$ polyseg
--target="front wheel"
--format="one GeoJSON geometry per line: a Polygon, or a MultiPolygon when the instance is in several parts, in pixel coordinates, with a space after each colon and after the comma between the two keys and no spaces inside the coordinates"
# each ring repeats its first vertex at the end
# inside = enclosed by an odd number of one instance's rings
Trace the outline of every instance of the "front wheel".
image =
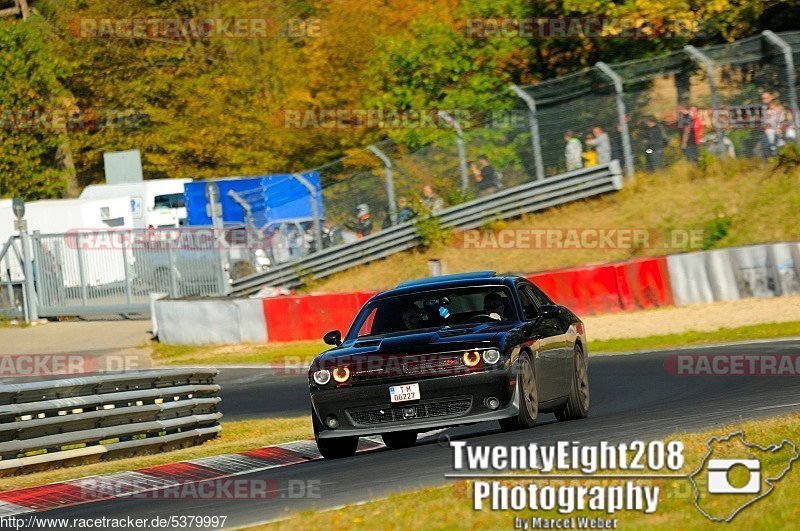
{"type": "Polygon", "coordinates": [[[499,421],[502,431],[510,431],[520,429],[530,428],[534,426],[539,411],[538,396],[535,373],[532,360],[528,353],[523,353],[519,359],[519,364],[520,368],[517,377],[517,382],[519,398],[519,412],[517,416],[505,419],[499,421]]]}
{"type": "Polygon", "coordinates": [[[556,418],[560,421],[582,419],[587,417],[590,402],[588,372],[586,358],[582,348],[580,344],[576,343],[574,348],[573,365],[573,373],[570,391],[566,405],[561,409],[554,412],[556,418]]]}
{"type": "Polygon", "coordinates": [[[312,410],[312,421],[315,438],[318,450],[324,459],[337,459],[351,456],[355,454],[358,444],[358,437],[344,437],[325,439],[319,437],[320,426],[315,412],[312,410]]]}

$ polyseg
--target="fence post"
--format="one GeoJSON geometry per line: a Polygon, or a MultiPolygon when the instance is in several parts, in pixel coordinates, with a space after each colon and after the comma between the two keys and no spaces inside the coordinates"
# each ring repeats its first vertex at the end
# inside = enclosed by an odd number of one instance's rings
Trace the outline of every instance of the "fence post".
{"type": "Polygon", "coordinates": [[[535,170],[537,180],[543,180],[545,176],[540,141],[540,137],[537,114],[536,106],[534,98],[517,85],[513,84],[508,88],[525,102],[529,110],[529,123],[531,134],[531,141],[533,153],[535,170]]]}
{"type": "Polygon", "coordinates": [[[27,223],[25,219],[20,219],[19,231],[22,248],[25,283],[25,303],[27,310],[27,322],[38,320],[38,312],[37,301],[34,278],[34,269],[31,240],[27,230],[27,223]]]}
{"type": "Polygon", "coordinates": [[[214,253],[215,257],[218,281],[218,291],[220,295],[227,295],[229,289],[225,267],[225,261],[223,253],[223,246],[222,242],[225,241],[224,226],[221,204],[219,201],[219,189],[216,183],[210,182],[206,184],[206,194],[208,201],[208,213],[211,218],[214,236],[214,253]]]}
{"type": "Polygon", "coordinates": [[[764,30],[761,35],[771,44],[782,51],[785,62],[785,66],[788,90],[789,103],[791,111],[792,124],[796,126],[798,119],[798,100],[796,86],[795,66],[794,61],[792,48],[786,41],[770,30],[764,30]]]}
{"type": "Polygon", "coordinates": [[[466,194],[469,184],[468,170],[467,163],[466,152],[463,135],[463,131],[457,119],[451,114],[440,110],[437,114],[444,119],[448,124],[452,125],[456,133],[457,146],[462,186],[462,194],[466,194]]]}
{"type": "Polygon", "coordinates": [[[373,144],[368,146],[368,149],[374,154],[383,162],[385,170],[385,182],[387,195],[388,209],[389,214],[392,224],[395,224],[397,220],[397,210],[395,196],[393,173],[393,166],[391,161],[385,153],[373,144]]]}
{"type": "Polygon", "coordinates": [[[318,252],[322,250],[322,235],[320,210],[317,197],[317,191],[315,187],[306,177],[299,173],[290,174],[309,191],[311,200],[312,214],[312,222],[314,227],[316,251],[318,252]]]}
{"type": "MultiPolygon", "coordinates": [[[[712,60],[698,49],[691,45],[686,45],[683,49],[690,57],[694,61],[705,69],[710,92],[712,109],[712,118],[720,110],[714,78],[714,64],[712,60]]],[[[719,119],[714,119],[714,127],[716,134],[716,142],[718,145],[722,143],[723,133],[719,119]]],[[[698,142],[702,139],[696,139],[698,142]]]]}
{"type": "Polygon", "coordinates": [[[634,163],[626,108],[624,100],[624,95],[622,79],[617,73],[612,70],[610,66],[603,62],[598,62],[595,66],[599,71],[613,83],[616,95],[616,100],[618,119],[621,130],[624,164],[626,176],[633,179],[634,173],[634,163]]]}
{"type": "Polygon", "coordinates": [[[133,235],[132,231],[128,231],[128,237],[123,240],[122,250],[123,254],[123,261],[125,280],[126,299],[128,304],[132,304],[133,300],[132,293],[132,278],[130,264],[128,259],[129,255],[128,243],[133,241],[133,235]]]}

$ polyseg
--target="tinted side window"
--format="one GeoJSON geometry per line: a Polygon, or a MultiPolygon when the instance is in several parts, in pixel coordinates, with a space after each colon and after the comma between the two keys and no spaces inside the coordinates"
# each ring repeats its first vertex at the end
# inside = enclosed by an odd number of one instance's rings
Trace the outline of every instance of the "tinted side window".
{"type": "Polygon", "coordinates": [[[529,287],[525,285],[518,286],[518,291],[525,315],[526,319],[531,319],[535,318],[538,314],[535,302],[531,295],[531,292],[529,287]]]}
{"type": "Polygon", "coordinates": [[[531,291],[534,300],[537,306],[549,304],[554,304],[540,289],[535,286],[527,286],[531,291]]]}

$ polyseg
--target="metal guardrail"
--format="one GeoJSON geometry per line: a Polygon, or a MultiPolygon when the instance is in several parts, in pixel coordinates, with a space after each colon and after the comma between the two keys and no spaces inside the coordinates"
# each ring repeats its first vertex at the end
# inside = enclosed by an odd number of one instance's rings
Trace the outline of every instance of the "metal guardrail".
{"type": "MultiPolygon", "coordinates": [[[[478,227],[493,219],[504,219],[608,192],[620,190],[623,186],[622,171],[618,160],[614,160],[607,164],[572,171],[541,181],[535,181],[500,191],[490,196],[480,198],[442,210],[437,215],[443,228],[468,229],[478,227]]],[[[298,287],[302,282],[301,277],[308,274],[320,278],[418,246],[422,242],[413,221],[401,223],[352,243],[340,245],[308,256],[294,262],[276,267],[267,272],[246,277],[232,283],[231,295],[238,296],[250,294],[265,285],[280,287],[298,287]]]]}
{"type": "Polygon", "coordinates": [[[219,385],[214,384],[217,369],[175,369],[133,372],[28,383],[0,385],[0,473],[17,470],[24,467],[79,457],[123,451],[137,451],[176,442],[198,442],[215,436],[220,430],[219,420],[222,414],[217,411],[219,385]]]}

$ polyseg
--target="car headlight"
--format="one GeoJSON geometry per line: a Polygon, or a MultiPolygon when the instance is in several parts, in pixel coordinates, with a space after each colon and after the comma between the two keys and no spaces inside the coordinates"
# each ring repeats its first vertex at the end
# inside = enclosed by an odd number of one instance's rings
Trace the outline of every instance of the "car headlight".
{"type": "Polygon", "coordinates": [[[350,373],[349,367],[338,367],[333,370],[333,377],[336,382],[340,383],[344,383],[349,379],[350,373]]]}
{"type": "Polygon", "coordinates": [[[481,359],[480,354],[476,351],[466,351],[463,356],[463,361],[465,365],[469,367],[473,367],[477,365],[481,359]]]}
{"type": "Polygon", "coordinates": [[[326,369],[322,369],[314,372],[313,377],[314,382],[319,385],[324,385],[328,383],[331,379],[331,375],[330,371],[326,369]]]}
{"type": "Polygon", "coordinates": [[[499,361],[501,356],[499,351],[495,349],[488,349],[483,352],[483,357],[482,355],[484,361],[487,365],[491,365],[495,364],[499,361]]]}

